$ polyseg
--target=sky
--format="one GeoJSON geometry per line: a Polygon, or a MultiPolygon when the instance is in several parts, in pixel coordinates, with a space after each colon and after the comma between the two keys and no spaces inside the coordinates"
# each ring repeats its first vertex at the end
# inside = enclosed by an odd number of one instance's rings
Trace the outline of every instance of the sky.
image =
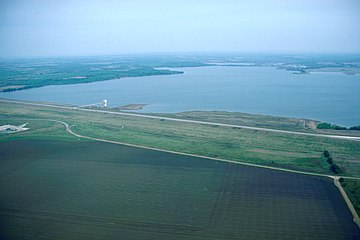
{"type": "Polygon", "coordinates": [[[360,53],[360,0],[217,0],[97,0],[0,0],[0,57],[19,57],[107,55],[157,53],[215,53],[219,52],[234,53],[243,52],[252,53],[360,53]]]}

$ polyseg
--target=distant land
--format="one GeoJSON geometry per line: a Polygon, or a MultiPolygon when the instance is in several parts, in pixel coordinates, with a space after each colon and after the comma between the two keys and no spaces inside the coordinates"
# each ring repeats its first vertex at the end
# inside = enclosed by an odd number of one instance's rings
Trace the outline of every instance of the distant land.
{"type": "Polygon", "coordinates": [[[134,77],[160,75],[181,74],[184,72],[165,69],[163,68],[177,68],[211,66],[235,66],[244,67],[255,66],[268,67],[270,66],[300,74],[304,74],[314,72],[339,72],[351,75],[360,74],[360,55],[239,55],[212,55],[207,55],[196,56],[184,55],[134,55],[114,56],[51,58],[23,59],[2,59],[0,62],[0,92],[14,91],[51,85],[58,85],[82,83],[87,83],[129,77],[134,77]]]}

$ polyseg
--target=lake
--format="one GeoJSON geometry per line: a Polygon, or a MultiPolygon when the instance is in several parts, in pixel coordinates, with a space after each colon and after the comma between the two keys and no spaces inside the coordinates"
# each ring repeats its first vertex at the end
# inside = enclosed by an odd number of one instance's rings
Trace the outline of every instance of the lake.
{"type": "Polygon", "coordinates": [[[109,106],[114,107],[129,104],[148,104],[141,112],[175,112],[197,110],[221,110],[304,118],[319,120],[347,126],[360,125],[360,75],[346,75],[342,73],[327,73],[295,74],[291,72],[270,67],[253,67],[216,66],[212,67],[197,67],[174,69],[184,71],[184,74],[127,78],[83,84],[49,86],[13,92],[1,93],[0,97],[22,100],[41,101],[80,105],[98,102],[107,98],[109,106]]]}

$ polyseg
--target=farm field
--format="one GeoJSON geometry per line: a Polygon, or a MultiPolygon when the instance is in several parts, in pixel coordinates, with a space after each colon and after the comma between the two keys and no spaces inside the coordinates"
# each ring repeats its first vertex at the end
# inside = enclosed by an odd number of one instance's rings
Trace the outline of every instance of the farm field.
{"type": "Polygon", "coordinates": [[[120,236],[124,239],[274,239],[282,238],[295,239],[358,239],[360,235],[359,229],[352,221],[352,217],[339,192],[330,179],[283,172],[209,160],[105,143],[73,139],[61,140],[50,140],[53,136],[44,134],[48,139],[37,140],[15,139],[0,143],[1,154],[0,191],[0,235],[5,239],[107,239],[120,236]]]}

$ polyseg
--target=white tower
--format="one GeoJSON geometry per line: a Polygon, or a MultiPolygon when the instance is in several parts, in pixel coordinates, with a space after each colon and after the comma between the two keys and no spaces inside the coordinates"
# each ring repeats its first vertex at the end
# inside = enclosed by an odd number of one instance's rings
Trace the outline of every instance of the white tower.
{"type": "Polygon", "coordinates": [[[106,108],[107,108],[107,101],[108,103],[107,99],[104,99],[103,102],[103,107],[106,108]]]}

